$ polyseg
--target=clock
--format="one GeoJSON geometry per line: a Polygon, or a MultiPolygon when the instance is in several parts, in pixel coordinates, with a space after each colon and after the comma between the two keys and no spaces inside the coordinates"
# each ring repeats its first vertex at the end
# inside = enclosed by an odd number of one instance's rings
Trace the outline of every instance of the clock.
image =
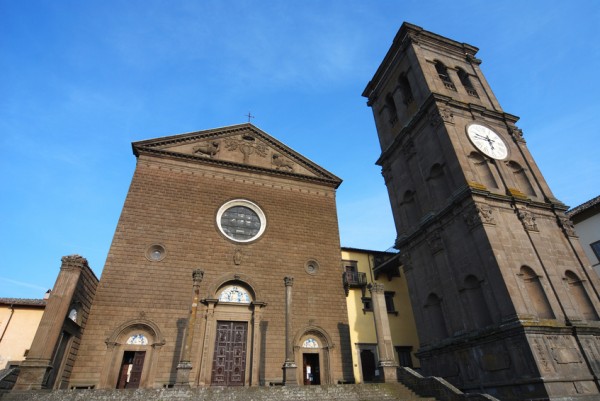
{"type": "Polygon", "coordinates": [[[505,143],[499,135],[491,129],[485,126],[476,123],[468,126],[467,131],[468,136],[473,145],[480,151],[488,157],[499,160],[503,160],[507,158],[508,154],[508,149],[505,143]]]}

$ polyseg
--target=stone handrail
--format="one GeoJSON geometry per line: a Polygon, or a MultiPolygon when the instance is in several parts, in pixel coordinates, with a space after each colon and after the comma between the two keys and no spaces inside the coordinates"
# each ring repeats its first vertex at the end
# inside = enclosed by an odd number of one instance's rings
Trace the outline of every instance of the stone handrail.
{"type": "Polygon", "coordinates": [[[432,376],[428,377],[424,377],[412,369],[405,367],[398,368],[398,378],[401,383],[408,387],[414,392],[420,396],[425,397],[433,397],[441,401],[499,401],[498,399],[487,394],[475,393],[464,393],[452,385],[442,378],[432,376]]]}

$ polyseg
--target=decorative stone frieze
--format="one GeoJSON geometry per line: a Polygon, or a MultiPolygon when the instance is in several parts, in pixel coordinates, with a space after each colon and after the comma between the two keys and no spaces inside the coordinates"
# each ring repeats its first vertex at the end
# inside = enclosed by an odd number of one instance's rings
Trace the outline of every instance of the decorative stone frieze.
{"type": "Polygon", "coordinates": [[[272,164],[276,170],[282,170],[290,172],[294,172],[294,164],[291,160],[283,158],[281,154],[275,153],[273,154],[272,155],[272,161],[271,159],[272,164]]]}
{"type": "Polygon", "coordinates": [[[264,143],[258,142],[254,136],[250,135],[245,135],[242,139],[230,138],[225,139],[225,145],[228,151],[232,151],[239,150],[243,154],[244,158],[244,163],[248,163],[249,155],[256,154],[261,157],[266,157],[268,148],[264,143]]]}
{"type": "Polygon", "coordinates": [[[194,154],[211,158],[213,158],[219,153],[220,149],[221,142],[217,140],[206,142],[194,146],[193,150],[194,154]]]}
{"type": "Polygon", "coordinates": [[[437,230],[433,232],[427,237],[427,242],[430,250],[432,254],[434,254],[444,249],[444,245],[442,240],[441,235],[439,230],[437,230]]]}
{"type": "Polygon", "coordinates": [[[515,141],[523,143],[527,143],[526,142],[524,138],[523,131],[515,126],[511,126],[513,127],[509,127],[509,131],[511,135],[514,139],[515,141]]]}
{"type": "Polygon", "coordinates": [[[568,217],[564,216],[557,216],[557,222],[558,224],[562,229],[566,236],[577,237],[573,223],[568,217]]]}
{"type": "Polygon", "coordinates": [[[521,221],[525,229],[529,231],[539,231],[536,221],[535,215],[524,207],[516,209],[516,212],[518,217],[521,221]]]}
{"type": "Polygon", "coordinates": [[[467,208],[463,214],[463,217],[467,226],[471,229],[482,224],[495,224],[495,220],[493,215],[493,211],[491,207],[487,205],[483,204],[475,204],[467,208]]]}
{"type": "Polygon", "coordinates": [[[440,108],[439,110],[435,110],[429,113],[428,117],[431,125],[435,127],[442,123],[446,123],[453,124],[454,122],[454,115],[451,109],[447,108],[440,108]]]}

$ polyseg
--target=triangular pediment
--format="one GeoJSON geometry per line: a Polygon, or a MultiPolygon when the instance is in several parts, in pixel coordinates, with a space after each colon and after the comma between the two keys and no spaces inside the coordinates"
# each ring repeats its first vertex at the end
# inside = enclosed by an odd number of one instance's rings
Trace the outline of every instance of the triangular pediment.
{"type": "Polygon", "coordinates": [[[280,175],[329,183],[337,187],[342,182],[339,178],[298,153],[251,124],[247,123],[238,125],[135,142],[131,145],[135,155],[146,154],[187,160],[193,162],[215,165],[235,169],[250,170],[275,175],[280,175]]]}

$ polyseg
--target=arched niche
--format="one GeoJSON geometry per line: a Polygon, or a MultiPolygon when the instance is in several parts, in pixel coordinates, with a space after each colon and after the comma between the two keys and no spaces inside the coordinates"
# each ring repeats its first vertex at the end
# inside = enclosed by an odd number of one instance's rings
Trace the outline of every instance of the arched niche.
{"type": "Polygon", "coordinates": [[[543,286],[540,280],[540,278],[532,268],[528,266],[522,266],[519,275],[524,284],[526,298],[529,300],[529,304],[534,310],[536,316],[541,319],[554,319],[555,317],[543,286]]]}
{"type": "Polygon", "coordinates": [[[566,270],[564,279],[572,299],[575,306],[582,316],[584,320],[589,320],[596,321],[600,319],[587,292],[585,288],[584,283],[574,271],[566,270]]]}

